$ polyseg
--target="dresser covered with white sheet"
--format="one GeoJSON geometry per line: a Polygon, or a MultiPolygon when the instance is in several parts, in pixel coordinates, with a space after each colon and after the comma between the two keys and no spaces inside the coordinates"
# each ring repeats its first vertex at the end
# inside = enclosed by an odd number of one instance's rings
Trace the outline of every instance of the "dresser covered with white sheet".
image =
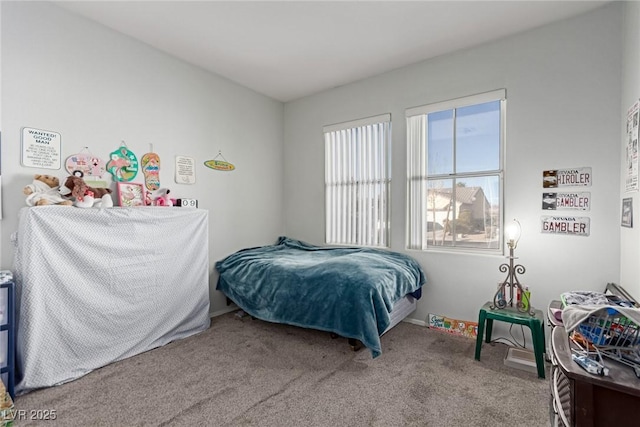
{"type": "Polygon", "coordinates": [[[209,296],[208,211],[199,209],[162,207],[91,209],[59,206],[45,206],[21,209],[18,230],[14,235],[15,251],[14,269],[16,282],[18,317],[17,350],[17,394],[73,380],[97,368],[204,330],[209,327],[209,296]]]}

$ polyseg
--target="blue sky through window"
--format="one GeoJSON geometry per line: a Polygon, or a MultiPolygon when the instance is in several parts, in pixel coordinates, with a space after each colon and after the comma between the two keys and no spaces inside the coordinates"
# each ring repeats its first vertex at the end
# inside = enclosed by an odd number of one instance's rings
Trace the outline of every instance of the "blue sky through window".
{"type": "MultiPolygon", "coordinates": [[[[430,113],[427,118],[428,130],[428,176],[447,174],[498,171],[500,167],[500,100],[455,109],[456,118],[454,127],[454,109],[430,113]],[[455,163],[454,160],[454,133],[455,135],[455,163]]],[[[490,204],[495,205],[499,204],[499,178],[495,177],[466,178],[457,182],[468,187],[481,186],[490,204]]]]}

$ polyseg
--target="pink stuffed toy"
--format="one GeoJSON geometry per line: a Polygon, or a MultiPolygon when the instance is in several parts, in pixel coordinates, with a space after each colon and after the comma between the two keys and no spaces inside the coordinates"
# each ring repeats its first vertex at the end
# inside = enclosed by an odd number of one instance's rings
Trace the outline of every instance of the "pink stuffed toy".
{"type": "Polygon", "coordinates": [[[151,205],[156,206],[173,206],[174,204],[173,199],[169,198],[168,194],[170,193],[170,190],[166,188],[162,188],[154,191],[151,197],[151,205]]]}

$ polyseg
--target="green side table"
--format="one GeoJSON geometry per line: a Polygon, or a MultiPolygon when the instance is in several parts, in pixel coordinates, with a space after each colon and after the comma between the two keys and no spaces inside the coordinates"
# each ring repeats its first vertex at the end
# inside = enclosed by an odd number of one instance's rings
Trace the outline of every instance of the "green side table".
{"type": "Polygon", "coordinates": [[[509,323],[524,325],[530,328],[532,337],[538,375],[539,378],[545,379],[544,353],[545,351],[545,334],[544,329],[543,314],[541,310],[534,310],[534,315],[518,312],[516,308],[509,307],[502,309],[491,309],[491,302],[487,302],[479,311],[478,331],[475,352],[475,359],[480,360],[483,336],[486,322],[486,343],[490,343],[493,325],[493,320],[497,320],[509,323]]]}

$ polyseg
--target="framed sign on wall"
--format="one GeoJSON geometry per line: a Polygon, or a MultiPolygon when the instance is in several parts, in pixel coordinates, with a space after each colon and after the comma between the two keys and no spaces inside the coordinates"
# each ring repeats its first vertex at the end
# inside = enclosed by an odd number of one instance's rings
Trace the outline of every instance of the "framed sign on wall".
{"type": "Polygon", "coordinates": [[[193,158],[185,156],[175,156],[175,182],[179,184],[195,184],[196,180],[195,171],[195,162],[193,158]]]}
{"type": "Polygon", "coordinates": [[[123,182],[118,182],[117,185],[119,205],[122,207],[137,207],[145,205],[145,200],[144,187],[141,183],[123,182]]]}
{"type": "Polygon", "coordinates": [[[51,169],[61,169],[61,135],[56,132],[25,127],[22,130],[22,165],[28,167],[51,169]]]}
{"type": "Polygon", "coordinates": [[[631,228],[633,227],[633,211],[632,198],[624,198],[622,201],[622,207],[621,226],[631,228]]]}

